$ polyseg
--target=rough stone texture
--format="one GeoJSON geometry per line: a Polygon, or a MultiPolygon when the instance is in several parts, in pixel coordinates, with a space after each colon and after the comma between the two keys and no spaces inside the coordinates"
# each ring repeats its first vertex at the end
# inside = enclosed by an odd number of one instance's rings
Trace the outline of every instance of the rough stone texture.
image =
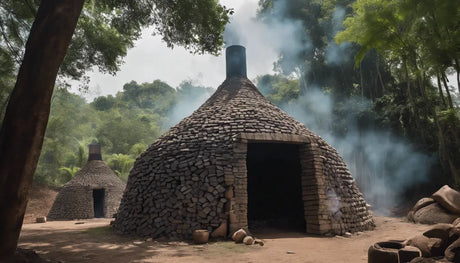
{"type": "Polygon", "coordinates": [[[238,229],[240,230],[235,231],[235,233],[233,233],[232,238],[236,243],[240,243],[243,242],[244,239],[247,235],[246,231],[242,229],[238,229]]]}
{"type": "Polygon", "coordinates": [[[206,229],[211,232],[220,226],[221,222],[227,220],[229,234],[241,228],[247,229],[247,179],[246,158],[248,142],[281,142],[298,144],[300,149],[302,191],[307,232],[317,234],[354,232],[373,229],[375,226],[372,214],[343,160],[334,148],[266,99],[248,79],[232,77],[227,79],[207,101],[190,116],[183,120],[157,140],[137,159],[129,177],[117,217],[113,225],[117,233],[156,237],[160,236],[190,238],[194,229],[206,229]]]}
{"type": "Polygon", "coordinates": [[[254,238],[250,236],[246,236],[243,240],[243,243],[247,245],[253,245],[254,243],[254,238]]]}
{"type": "Polygon", "coordinates": [[[460,192],[457,191],[451,188],[447,185],[445,185],[442,187],[436,192],[432,195],[432,198],[443,207],[453,214],[459,214],[460,216],[460,192]]]}
{"type": "Polygon", "coordinates": [[[47,217],[45,216],[41,217],[37,217],[36,219],[36,223],[46,223],[47,221],[47,217]]]}
{"type": "Polygon", "coordinates": [[[257,237],[254,241],[255,244],[259,244],[260,246],[264,246],[264,241],[260,239],[257,239],[257,237]]]}
{"type": "Polygon", "coordinates": [[[434,198],[427,197],[420,199],[414,206],[412,209],[412,210],[414,213],[420,209],[429,205],[435,202],[434,198]]]}
{"type": "Polygon", "coordinates": [[[442,253],[443,250],[441,249],[442,245],[442,240],[438,238],[431,238],[424,235],[418,235],[411,238],[407,241],[407,245],[413,246],[419,248],[421,252],[423,257],[427,257],[438,256],[442,253]]]}
{"type": "Polygon", "coordinates": [[[412,215],[415,223],[429,224],[446,223],[450,224],[459,216],[451,214],[445,209],[437,203],[433,203],[420,209],[412,215]]]}
{"type": "Polygon", "coordinates": [[[459,237],[456,241],[451,244],[450,245],[445,251],[445,256],[447,260],[454,262],[460,262],[460,239],[459,237]]]}
{"type": "Polygon", "coordinates": [[[92,160],[87,163],[80,171],[78,171],[72,180],[65,184],[57,196],[55,201],[48,215],[48,220],[64,220],[83,219],[94,218],[93,189],[105,189],[104,204],[104,213],[105,217],[110,217],[117,212],[124,189],[125,185],[105,163],[101,160],[92,160]]]}

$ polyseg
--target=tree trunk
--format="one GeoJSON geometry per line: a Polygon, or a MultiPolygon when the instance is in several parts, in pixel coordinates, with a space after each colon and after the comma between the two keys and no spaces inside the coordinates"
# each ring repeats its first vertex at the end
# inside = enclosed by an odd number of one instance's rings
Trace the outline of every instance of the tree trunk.
{"type": "Polygon", "coordinates": [[[445,89],[446,91],[448,104],[449,108],[453,109],[453,104],[452,99],[447,82],[447,78],[444,72],[441,73],[443,84],[444,82],[445,89]]]}
{"type": "Polygon", "coordinates": [[[436,74],[438,87],[440,95],[444,108],[447,108],[447,105],[443,94],[442,87],[440,79],[439,73],[436,74]]]}
{"type": "Polygon", "coordinates": [[[29,192],[40,153],[42,145],[50,110],[50,102],[58,70],[65,55],[82,9],[84,0],[42,0],[34,22],[27,42],[24,57],[18,75],[17,80],[8,105],[0,134],[0,215],[0,262],[9,261],[14,254],[21,229],[29,192]]]}
{"type": "Polygon", "coordinates": [[[376,61],[376,65],[377,75],[381,86],[381,90],[379,96],[379,97],[383,96],[385,90],[385,86],[383,80],[380,70],[379,61],[379,56],[377,55],[376,61]]]}
{"type": "Polygon", "coordinates": [[[457,85],[458,91],[460,94],[460,63],[458,58],[456,56],[455,59],[455,67],[456,71],[457,85]]]}

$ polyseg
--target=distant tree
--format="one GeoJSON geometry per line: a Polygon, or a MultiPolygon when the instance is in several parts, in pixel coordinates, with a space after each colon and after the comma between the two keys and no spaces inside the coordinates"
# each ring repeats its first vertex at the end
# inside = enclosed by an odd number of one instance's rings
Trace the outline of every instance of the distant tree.
{"type": "MultiPolygon", "coordinates": [[[[0,214],[4,215],[0,219],[0,261],[7,261],[13,256],[21,228],[30,188],[42,145],[50,109],[50,103],[57,74],[66,54],[84,4],[84,0],[42,0],[34,16],[32,24],[14,89],[11,95],[0,132],[0,214]]],[[[108,8],[108,13],[117,18],[109,25],[133,34],[137,34],[142,26],[153,25],[169,47],[178,44],[197,52],[208,52],[217,53],[223,43],[222,32],[228,20],[228,15],[231,11],[220,5],[214,0],[194,1],[136,1],[126,0],[118,1],[90,1],[101,8],[108,8]],[[124,27],[132,21],[136,21],[135,27],[124,27]]],[[[107,59],[96,54],[89,53],[84,56],[96,60],[107,59]]],[[[95,27],[103,31],[105,22],[95,27]]],[[[3,1],[2,3],[15,4],[19,1],[3,1]]],[[[29,6],[30,1],[22,1],[23,6],[29,6]]],[[[86,12],[80,23],[85,23],[86,12]]],[[[94,30],[93,35],[99,34],[99,30],[94,30]]],[[[34,12],[33,6],[29,11],[34,12]]],[[[107,16],[101,15],[102,20],[107,16]]],[[[17,21],[26,21],[25,18],[17,21]]]]}
{"type": "Polygon", "coordinates": [[[99,111],[103,111],[108,110],[112,108],[116,102],[114,97],[111,95],[107,95],[109,96],[102,96],[95,98],[93,102],[91,103],[94,107],[95,109],[99,111]]]}
{"type": "Polygon", "coordinates": [[[286,77],[279,75],[265,75],[257,77],[256,81],[259,88],[264,95],[272,102],[278,105],[284,105],[289,103],[289,102],[297,100],[299,96],[300,88],[298,79],[290,79],[286,77]]]}

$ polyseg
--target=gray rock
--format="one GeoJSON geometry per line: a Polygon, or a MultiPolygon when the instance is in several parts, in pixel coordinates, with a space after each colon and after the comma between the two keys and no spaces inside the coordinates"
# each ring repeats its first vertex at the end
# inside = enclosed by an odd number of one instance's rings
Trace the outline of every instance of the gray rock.
{"type": "Polygon", "coordinates": [[[240,229],[236,231],[232,236],[232,238],[235,242],[236,243],[242,243],[244,239],[247,235],[246,231],[242,229],[240,229]]]}
{"type": "Polygon", "coordinates": [[[438,204],[437,203],[433,203],[429,205],[419,209],[417,212],[415,212],[413,217],[415,222],[418,223],[427,224],[448,223],[452,223],[457,217],[457,215],[454,215],[450,213],[445,209],[438,204]]]}
{"type": "Polygon", "coordinates": [[[247,245],[253,245],[255,240],[254,239],[254,238],[250,236],[246,236],[243,240],[243,243],[247,245]]]}

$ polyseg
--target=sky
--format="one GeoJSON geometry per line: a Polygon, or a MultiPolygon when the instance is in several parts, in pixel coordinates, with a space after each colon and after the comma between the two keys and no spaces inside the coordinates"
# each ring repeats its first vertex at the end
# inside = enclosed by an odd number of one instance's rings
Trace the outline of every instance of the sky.
{"type": "MultiPolygon", "coordinates": [[[[191,81],[195,85],[217,88],[225,79],[225,53],[223,49],[220,56],[192,54],[180,46],[176,46],[172,49],[167,47],[165,43],[161,40],[161,36],[152,36],[152,29],[147,28],[143,32],[141,38],[135,42],[135,46],[129,50],[119,71],[115,76],[101,73],[96,69],[88,74],[90,80],[88,93],[80,94],[90,101],[98,96],[111,94],[113,95],[122,90],[123,85],[133,80],[139,83],[152,82],[158,78],[176,88],[182,81],[191,81]]],[[[220,3],[235,10],[230,22],[227,26],[223,37],[227,45],[238,44],[246,46],[247,68],[248,79],[254,80],[259,75],[274,73],[272,64],[278,59],[279,49],[292,50],[294,54],[296,50],[305,48],[299,45],[300,41],[297,42],[299,26],[294,23],[278,23],[269,27],[265,24],[255,20],[256,13],[258,6],[258,0],[221,0],[220,3]]],[[[73,91],[78,93],[78,87],[82,85],[77,82],[71,82],[73,91]]],[[[449,76],[451,86],[456,84],[454,76],[449,76]]]]}
{"type": "MultiPolygon", "coordinates": [[[[120,69],[115,76],[101,73],[96,70],[88,74],[90,80],[88,93],[83,95],[89,100],[102,95],[115,94],[122,89],[123,85],[133,80],[139,83],[151,82],[157,79],[164,81],[173,87],[177,87],[182,81],[192,80],[194,84],[216,88],[225,80],[225,66],[224,51],[217,57],[209,54],[201,55],[191,54],[182,47],[176,46],[172,49],[167,47],[165,43],[161,41],[161,36],[152,36],[152,29],[144,29],[142,36],[128,52],[120,69]]],[[[227,44],[242,44],[246,46],[247,54],[247,64],[248,78],[253,79],[257,76],[263,74],[273,73],[273,62],[277,60],[277,53],[264,37],[258,38],[268,30],[260,23],[256,23],[253,18],[256,14],[258,0],[221,0],[220,3],[235,10],[229,27],[235,28],[236,24],[242,38],[238,42],[233,39],[227,40],[227,44]]],[[[75,82],[73,86],[79,86],[75,82]]]]}

